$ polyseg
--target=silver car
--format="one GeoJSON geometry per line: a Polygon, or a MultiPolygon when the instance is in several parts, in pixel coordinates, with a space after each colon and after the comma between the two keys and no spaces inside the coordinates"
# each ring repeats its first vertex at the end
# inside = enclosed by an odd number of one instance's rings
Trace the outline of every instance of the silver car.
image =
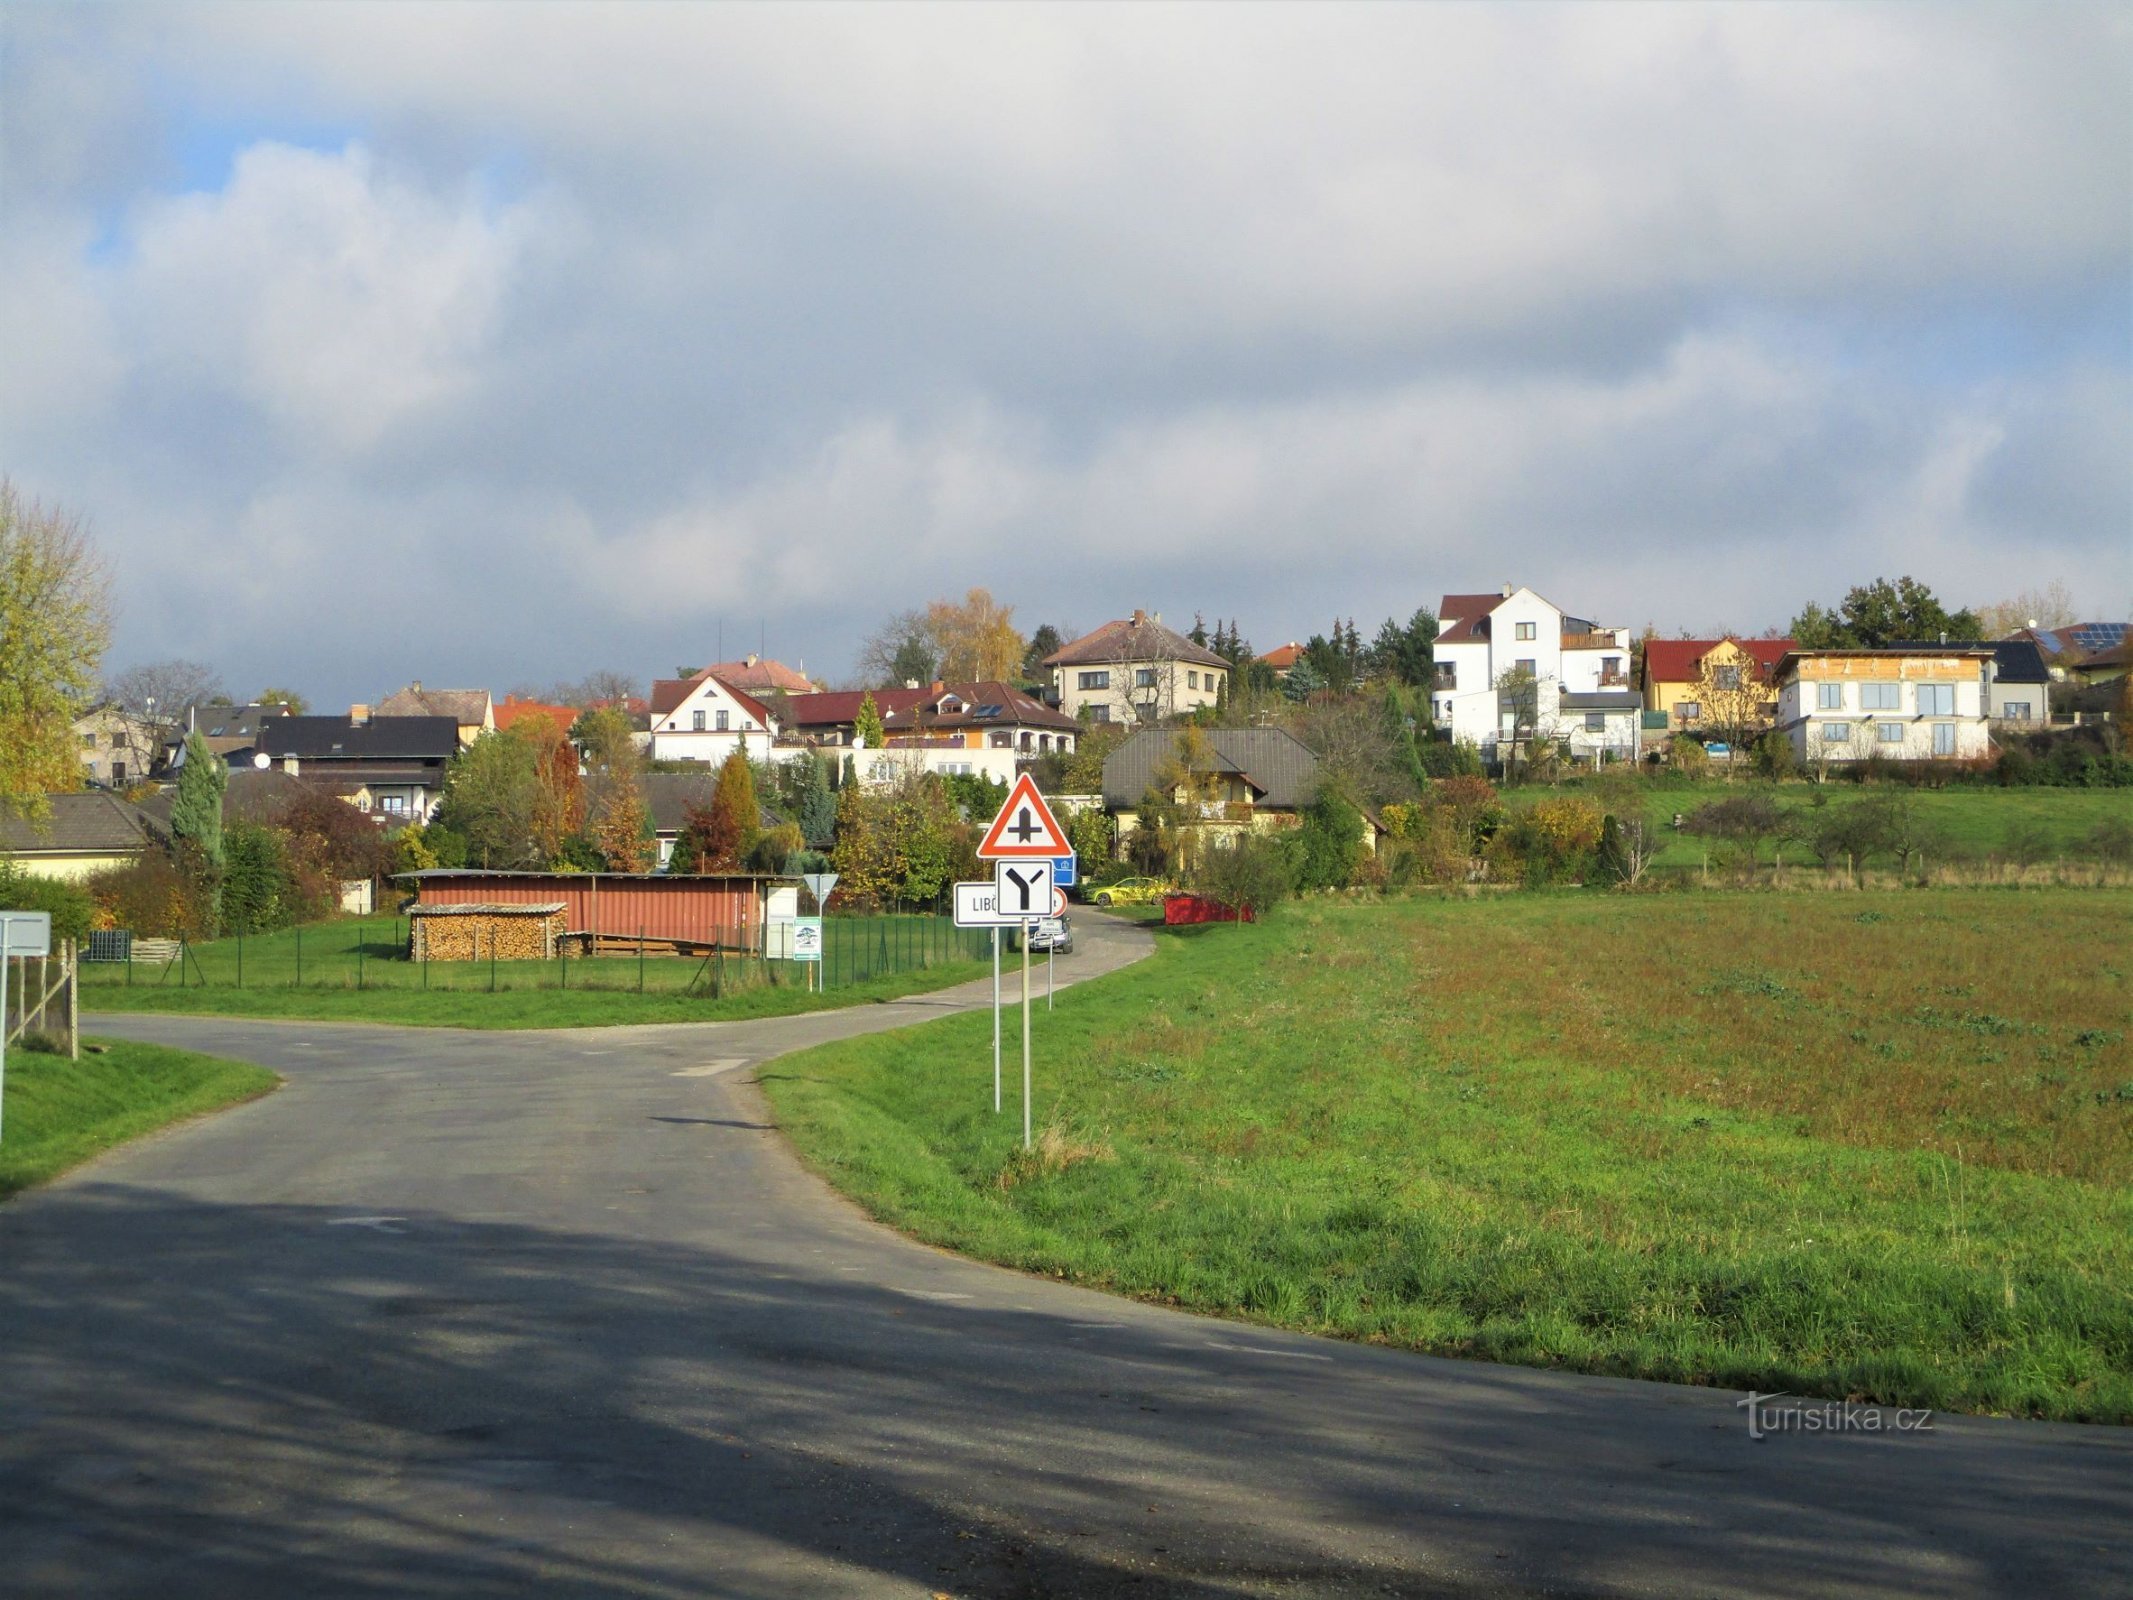
{"type": "MultiPolygon", "coordinates": [[[[1027,947],[1033,953],[1071,954],[1073,949],[1073,934],[1067,918],[1044,918],[1036,921],[1027,932],[1027,947]]],[[[1018,929],[1015,936],[1015,948],[1021,948],[1024,936],[1022,930],[1018,929]]]]}

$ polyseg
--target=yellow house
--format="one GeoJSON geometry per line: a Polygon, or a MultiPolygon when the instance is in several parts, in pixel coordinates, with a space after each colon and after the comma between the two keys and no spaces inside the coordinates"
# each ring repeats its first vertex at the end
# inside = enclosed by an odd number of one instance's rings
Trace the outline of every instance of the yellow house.
{"type": "MultiPolygon", "coordinates": [[[[1703,704],[1707,665],[1719,687],[1726,688],[1739,678],[1768,684],[1779,661],[1796,645],[1789,639],[1739,639],[1730,636],[1716,639],[1686,640],[1649,639],[1645,642],[1640,687],[1645,711],[1666,713],[1669,733],[1693,732],[1709,723],[1708,709],[1703,704]]],[[[1775,724],[1777,691],[1772,687],[1761,721],[1763,729],[1775,724]]]]}

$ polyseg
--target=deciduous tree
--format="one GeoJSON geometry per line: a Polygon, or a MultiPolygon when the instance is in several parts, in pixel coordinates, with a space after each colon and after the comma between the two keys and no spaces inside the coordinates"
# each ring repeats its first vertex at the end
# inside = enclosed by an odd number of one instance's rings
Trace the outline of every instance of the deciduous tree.
{"type": "Polygon", "coordinates": [[[960,601],[937,600],[927,605],[926,623],[938,652],[937,673],[943,679],[959,682],[1009,679],[1016,674],[1029,645],[1012,623],[1013,608],[997,603],[985,588],[971,588],[960,601]]]}
{"type": "Polygon", "coordinates": [[[80,789],[84,772],[71,722],[93,699],[110,625],[107,575],[79,517],[22,497],[10,481],[0,477],[0,804],[37,819],[48,814],[46,792],[80,789]]]}

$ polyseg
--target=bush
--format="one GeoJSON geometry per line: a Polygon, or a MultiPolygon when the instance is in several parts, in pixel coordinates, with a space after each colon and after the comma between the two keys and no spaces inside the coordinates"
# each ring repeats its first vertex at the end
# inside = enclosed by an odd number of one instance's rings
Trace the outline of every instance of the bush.
{"type": "Polygon", "coordinates": [[[1292,878],[1298,890],[1349,887],[1364,851],[1362,813],[1332,787],[1324,787],[1303,813],[1301,823],[1284,841],[1292,861],[1292,878]]]}
{"type": "Polygon", "coordinates": [[[289,852],[284,836],[275,830],[251,823],[233,822],[227,825],[224,838],[225,870],[222,892],[222,913],[226,930],[238,934],[254,933],[287,926],[297,919],[300,911],[291,878],[289,852]]]}
{"type": "Polygon", "coordinates": [[[1548,798],[1512,816],[1497,830],[1486,852],[1500,879],[1515,879],[1535,888],[1596,874],[1594,858],[1606,820],[1597,803],[1579,794],[1548,798]]]}
{"type": "Polygon", "coordinates": [[[30,873],[12,861],[0,859],[0,909],[16,911],[42,911],[51,914],[53,941],[65,939],[84,940],[97,920],[97,903],[80,884],[30,873]]]}
{"type": "Polygon", "coordinates": [[[187,882],[163,852],[151,849],[129,865],[94,874],[83,885],[96,903],[100,924],[146,937],[197,937],[200,932],[187,882]]]}
{"type": "Polygon", "coordinates": [[[1274,841],[1247,831],[1227,847],[1214,847],[1203,852],[1192,880],[1194,890],[1227,906],[1259,914],[1292,893],[1288,853],[1274,841]]]}
{"type": "Polygon", "coordinates": [[[2109,818],[2098,824],[2088,837],[2087,848],[2096,858],[2112,865],[2122,866],[2133,860],[2133,825],[2120,818],[2109,818]]]}

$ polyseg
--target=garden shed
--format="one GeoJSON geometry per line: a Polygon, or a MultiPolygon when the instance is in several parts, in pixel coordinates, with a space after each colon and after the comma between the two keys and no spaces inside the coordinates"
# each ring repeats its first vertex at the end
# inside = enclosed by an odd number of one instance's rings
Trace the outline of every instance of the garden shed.
{"type": "Polygon", "coordinates": [[[448,907],[561,906],[562,935],[571,954],[635,951],[703,955],[715,950],[763,955],[767,930],[797,915],[799,886],[795,882],[747,874],[686,874],[549,873],[440,868],[401,875],[395,880],[414,889],[414,915],[448,907]]]}

